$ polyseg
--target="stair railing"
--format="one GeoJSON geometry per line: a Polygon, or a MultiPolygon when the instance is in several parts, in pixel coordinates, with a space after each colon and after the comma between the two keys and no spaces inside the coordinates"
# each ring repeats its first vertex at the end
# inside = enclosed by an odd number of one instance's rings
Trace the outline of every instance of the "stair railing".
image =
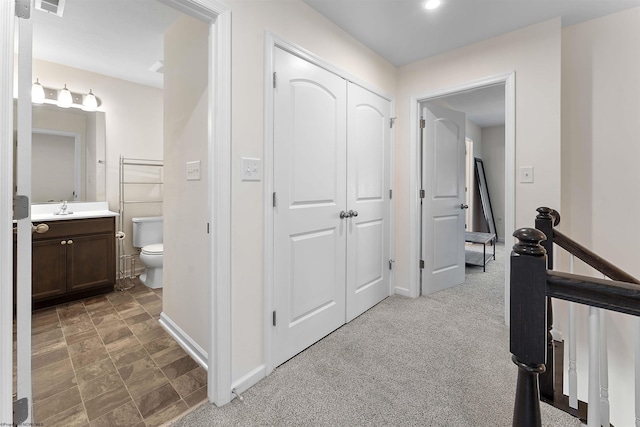
{"type": "MultiPolygon", "coordinates": [[[[553,316],[550,297],[590,306],[590,373],[595,373],[597,380],[590,380],[589,401],[596,403],[590,408],[588,426],[608,425],[608,395],[606,371],[606,346],[599,346],[601,331],[606,326],[599,309],[605,309],[640,316],[640,281],[553,228],[560,223],[560,216],[557,211],[547,208],[539,208],[535,228],[525,228],[517,230],[513,234],[518,240],[511,255],[510,340],[512,359],[519,368],[513,422],[513,426],[541,426],[539,396],[553,404],[554,392],[554,350],[551,332],[553,325],[553,316]],[[612,280],[601,279],[553,271],[553,247],[554,243],[585,262],[612,280]],[[601,406],[601,397],[606,398],[601,406]]],[[[573,357],[575,373],[575,345],[570,345],[570,391],[574,386],[571,382],[571,362],[573,357]]],[[[570,407],[578,401],[570,396],[570,407]]],[[[640,395],[640,382],[638,382],[636,396],[640,395]]],[[[636,425],[640,420],[640,416],[636,414],[636,425]]]]}

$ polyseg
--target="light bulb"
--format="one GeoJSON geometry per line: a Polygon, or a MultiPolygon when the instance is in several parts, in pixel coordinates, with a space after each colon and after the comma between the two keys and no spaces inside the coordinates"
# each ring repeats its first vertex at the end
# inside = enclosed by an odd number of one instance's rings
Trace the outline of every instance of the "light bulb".
{"type": "Polygon", "coordinates": [[[95,111],[97,108],[97,100],[91,89],[90,89],[89,93],[85,95],[83,103],[83,110],[88,111],[95,111]]]}
{"type": "Polygon", "coordinates": [[[424,4],[425,9],[431,10],[435,9],[440,6],[441,2],[440,0],[429,0],[424,4]]]}
{"type": "Polygon", "coordinates": [[[37,104],[41,104],[44,102],[45,98],[45,94],[44,89],[37,79],[35,83],[32,85],[31,94],[32,102],[37,104]]]}
{"type": "Polygon", "coordinates": [[[67,88],[65,83],[65,85],[63,89],[59,91],[58,96],[57,103],[59,107],[64,108],[68,108],[72,105],[73,101],[71,93],[67,88]]]}

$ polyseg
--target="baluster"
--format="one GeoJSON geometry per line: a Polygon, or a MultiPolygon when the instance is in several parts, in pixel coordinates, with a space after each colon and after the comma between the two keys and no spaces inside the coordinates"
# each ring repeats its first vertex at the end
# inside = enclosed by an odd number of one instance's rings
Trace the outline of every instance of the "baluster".
{"type": "Polygon", "coordinates": [[[589,360],[588,411],[587,423],[588,427],[600,427],[601,417],[600,405],[599,362],[599,341],[598,337],[599,327],[599,308],[589,306],[589,360]]]}
{"type": "Polygon", "coordinates": [[[541,427],[539,374],[545,372],[546,346],[546,270],[547,266],[546,251],[539,243],[546,238],[543,232],[529,228],[517,229],[513,234],[519,241],[513,248],[511,256],[510,307],[510,349],[513,361],[518,367],[518,375],[513,418],[513,427],[541,427]]]}
{"type": "MultiPolygon", "coordinates": [[[[576,346],[577,337],[576,333],[575,310],[575,303],[571,302],[569,304],[569,338],[568,336],[569,344],[569,370],[568,374],[569,386],[569,406],[574,409],[578,409],[577,386],[577,372],[576,355],[577,351],[576,346]]],[[[574,256],[571,254],[569,262],[569,271],[572,275],[574,272],[574,256]]]]}
{"type": "Polygon", "coordinates": [[[635,340],[635,426],[640,427],[640,318],[636,317],[635,322],[636,327],[635,340]]]}
{"type": "Polygon", "coordinates": [[[600,338],[599,353],[600,361],[599,365],[600,371],[600,394],[601,426],[606,427],[610,427],[609,414],[608,379],[608,366],[607,343],[606,322],[605,318],[606,312],[602,309],[598,309],[599,313],[599,340],[600,338]]]}

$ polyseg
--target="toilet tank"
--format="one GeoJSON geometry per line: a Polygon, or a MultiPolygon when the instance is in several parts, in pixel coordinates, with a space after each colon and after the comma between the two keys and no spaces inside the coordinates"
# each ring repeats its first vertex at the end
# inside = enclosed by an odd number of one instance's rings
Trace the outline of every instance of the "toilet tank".
{"type": "Polygon", "coordinates": [[[152,244],[163,243],[163,217],[158,216],[156,217],[142,217],[132,218],[133,228],[133,246],[139,248],[152,244]]]}

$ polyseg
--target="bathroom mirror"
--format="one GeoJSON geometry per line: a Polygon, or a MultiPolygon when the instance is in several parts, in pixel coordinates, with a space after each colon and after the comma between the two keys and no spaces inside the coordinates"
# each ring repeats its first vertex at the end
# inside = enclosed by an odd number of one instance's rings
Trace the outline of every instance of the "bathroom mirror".
{"type": "MultiPolygon", "coordinates": [[[[105,164],[106,142],[105,130],[106,120],[104,112],[90,112],[74,108],[61,108],[54,105],[33,105],[32,116],[32,190],[31,203],[58,203],[62,200],[73,202],[106,201],[105,164]]],[[[17,144],[17,134],[14,130],[14,144],[17,144]]],[[[16,105],[14,100],[14,119],[16,105]]]]}

